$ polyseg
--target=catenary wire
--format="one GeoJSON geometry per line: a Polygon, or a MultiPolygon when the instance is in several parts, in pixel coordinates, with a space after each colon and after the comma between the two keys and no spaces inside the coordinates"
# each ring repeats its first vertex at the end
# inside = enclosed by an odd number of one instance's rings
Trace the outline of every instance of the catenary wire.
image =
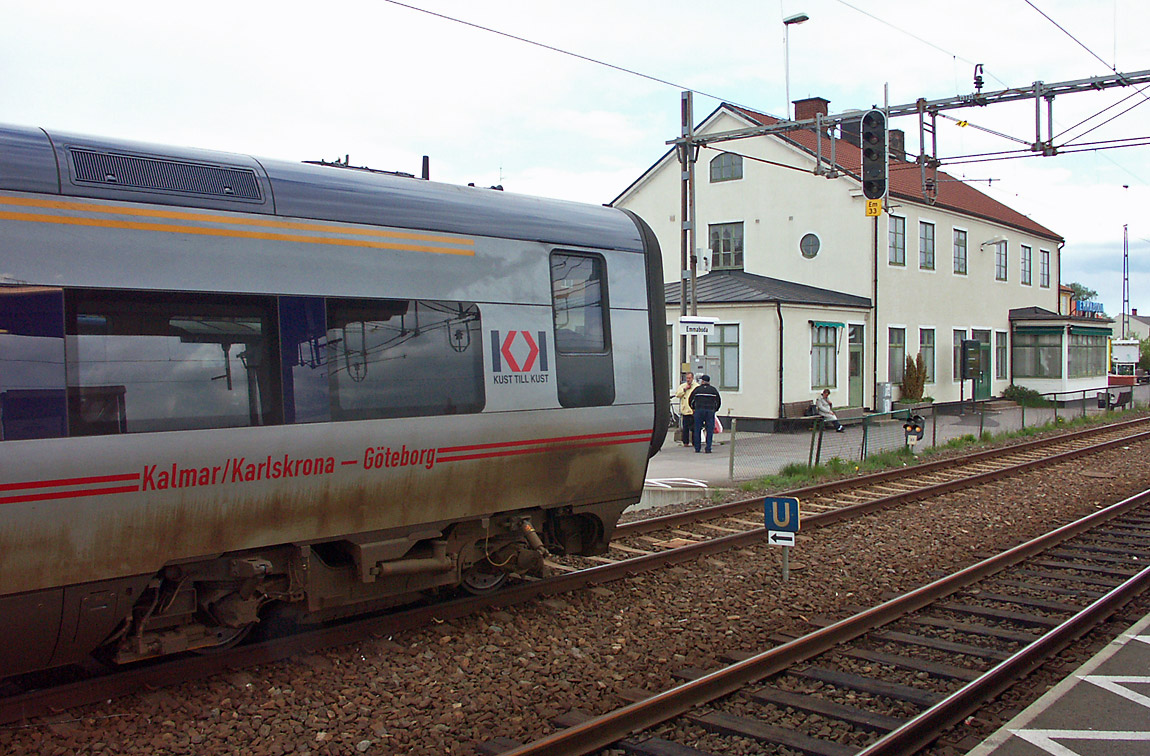
{"type": "MultiPolygon", "coordinates": [[[[1059,138],[1064,136],[1069,132],[1102,115],[1112,109],[1119,106],[1134,97],[1140,95],[1146,98],[1145,91],[1150,88],[1150,84],[1146,86],[1140,89],[1107,106],[1107,107],[1096,113],[1063,130],[1052,138],[1059,138]]],[[[1103,123],[1108,123],[1114,120],[1113,118],[1103,123]]]]}
{"type": "MultiPolygon", "coordinates": [[[[893,24],[871,13],[843,0],[835,0],[840,4],[870,18],[945,54],[973,66],[977,63],[947,50],[932,42],[909,31],[893,24]]],[[[984,67],[984,74],[997,81],[1004,87],[1010,86],[992,73],[987,73],[984,67]]]]}
{"type": "Polygon", "coordinates": [[[557,47],[479,24],[395,0],[383,0],[390,4],[507,38],[618,71],[642,78],[650,81],[684,90],[689,90],[703,96],[722,102],[736,103],[732,100],[691,87],[683,85],[664,79],[557,47]]]}
{"type": "MultiPolygon", "coordinates": [[[[1068,146],[1090,133],[1105,125],[1114,121],[1133,110],[1133,109],[1142,105],[1149,100],[1143,95],[1144,99],[1134,104],[1112,117],[1098,124],[1065,142],[1063,146],[1068,146]]],[[[1140,91],[1135,94],[1142,94],[1140,91]]]]}
{"type": "Polygon", "coordinates": [[[1041,15],[1092,56],[1113,72],[1117,73],[1116,67],[1108,63],[1060,24],[1050,16],[1039,8],[1030,0],[1022,0],[1028,5],[1041,15]]]}

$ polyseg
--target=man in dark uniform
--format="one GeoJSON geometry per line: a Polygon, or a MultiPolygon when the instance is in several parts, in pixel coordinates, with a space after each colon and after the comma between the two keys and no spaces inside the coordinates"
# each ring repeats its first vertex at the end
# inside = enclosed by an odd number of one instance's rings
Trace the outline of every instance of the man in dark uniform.
{"type": "Polygon", "coordinates": [[[700,379],[701,383],[690,395],[689,403],[694,412],[693,444],[697,454],[701,451],[702,443],[702,432],[706,435],[705,453],[711,453],[716,414],[721,405],[721,397],[718,390],[711,384],[709,375],[702,375],[700,379]]]}

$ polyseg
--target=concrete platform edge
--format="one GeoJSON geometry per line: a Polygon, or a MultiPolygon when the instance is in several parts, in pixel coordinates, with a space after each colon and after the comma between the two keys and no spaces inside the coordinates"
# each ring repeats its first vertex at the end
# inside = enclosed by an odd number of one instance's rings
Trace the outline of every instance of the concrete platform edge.
{"type": "Polygon", "coordinates": [[[1080,682],[1081,678],[1090,674],[1117,653],[1132,639],[1143,634],[1150,626],[1150,614],[1137,622],[1100,652],[1082,665],[975,748],[968,752],[966,756],[988,756],[996,749],[1004,745],[1012,736],[1015,731],[1023,729],[1037,717],[1059,701],[1069,690],[1080,682]]]}

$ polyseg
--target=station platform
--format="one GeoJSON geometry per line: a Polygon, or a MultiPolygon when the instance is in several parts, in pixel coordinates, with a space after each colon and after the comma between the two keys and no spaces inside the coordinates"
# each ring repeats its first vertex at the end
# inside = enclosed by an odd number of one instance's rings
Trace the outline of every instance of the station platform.
{"type": "Polygon", "coordinates": [[[976,748],[968,752],[968,756],[1150,756],[1150,618],[1149,614],[976,748]]]}

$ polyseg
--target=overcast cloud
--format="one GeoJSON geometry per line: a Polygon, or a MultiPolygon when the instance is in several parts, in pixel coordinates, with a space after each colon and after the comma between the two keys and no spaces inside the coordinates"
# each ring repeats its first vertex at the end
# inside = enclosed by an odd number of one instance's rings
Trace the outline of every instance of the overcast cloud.
{"type": "MultiPolygon", "coordinates": [[[[413,0],[414,5],[675,82],[664,85],[378,0],[330,0],[324,3],[206,2],[189,3],[8,1],[0,28],[0,122],[300,160],[349,156],[353,164],[418,173],[422,154],[430,156],[433,179],[455,183],[502,184],[510,191],[600,203],[609,201],[661,155],[678,132],[680,86],[782,116],[785,110],[782,17],[801,11],[812,18],[791,31],[791,97],[826,97],[833,113],[882,103],[886,83],[892,105],[972,92],[973,62],[983,63],[987,90],[1066,80],[1150,69],[1150,4],[1140,0],[1032,0],[1090,50],[1086,50],[1022,0],[972,0],[962,4],[927,0],[737,0],[717,5],[675,0],[617,2],[413,0]]],[[[1062,278],[1096,288],[1111,315],[1121,311],[1121,226],[1130,224],[1132,305],[1150,311],[1150,218],[1140,210],[1150,205],[1150,147],[946,167],[1065,237],[1062,278]]],[[[971,122],[1030,142],[1034,137],[1033,103],[952,112],[971,122]]],[[[1018,148],[1013,142],[940,120],[939,151],[943,157],[1018,148]]],[[[1130,88],[1059,97],[1053,105],[1057,132],[1132,94],[1130,88]]],[[[1147,136],[1150,107],[1143,104],[1086,137],[1085,141],[1147,136]]],[[[906,131],[909,152],[918,152],[917,118],[893,123],[906,131]]],[[[719,101],[697,94],[696,117],[706,116],[719,101]]],[[[1110,115],[1145,99],[1137,95],[1110,115]]]]}

